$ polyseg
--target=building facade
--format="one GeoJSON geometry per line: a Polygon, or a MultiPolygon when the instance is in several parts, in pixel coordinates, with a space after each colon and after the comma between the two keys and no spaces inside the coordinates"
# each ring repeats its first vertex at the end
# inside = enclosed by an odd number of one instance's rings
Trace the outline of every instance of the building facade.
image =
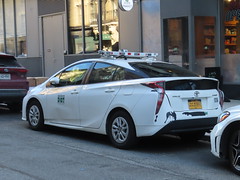
{"type": "Polygon", "coordinates": [[[159,53],[158,60],[174,63],[184,67],[204,76],[216,77],[221,80],[221,87],[224,91],[227,97],[234,98],[239,98],[238,92],[240,88],[240,28],[239,24],[240,16],[240,0],[133,0],[133,8],[129,11],[123,11],[118,7],[119,0],[0,0],[0,52],[4,52],[14,54],[23,65],[30,70],[27,76],[49,76],[61,68],[75,61],[87,58],[98,57],[97,51],[100,49],[111,50],[127,49],[130,51],[137,51],[154,52],[159,53]]]}

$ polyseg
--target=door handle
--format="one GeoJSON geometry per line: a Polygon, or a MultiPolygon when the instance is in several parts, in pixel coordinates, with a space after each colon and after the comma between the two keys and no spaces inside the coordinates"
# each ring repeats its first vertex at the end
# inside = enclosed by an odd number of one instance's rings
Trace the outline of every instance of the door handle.
{"type": "Polygon", "coordinates": [[[115,92],[115,89],[111,88],[107,89],[106,88],[105,93],[110,93],[115,92]]]}
{"type": "Polygon", "coordinates": [[[71,94],[78,94],[78,91],[74,90],[76,91],[72,91],[71,94]]]}

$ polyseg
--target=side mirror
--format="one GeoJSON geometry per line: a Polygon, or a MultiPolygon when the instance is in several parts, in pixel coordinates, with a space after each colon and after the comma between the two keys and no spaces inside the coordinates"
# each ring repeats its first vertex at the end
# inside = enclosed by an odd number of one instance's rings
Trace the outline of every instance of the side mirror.
{"type": "Polygon", "coordinates": [[[54,86],[58,86],[60,82],[60,79],[57,77],[55,77],[50,80],[50,84],[54,86]]]}

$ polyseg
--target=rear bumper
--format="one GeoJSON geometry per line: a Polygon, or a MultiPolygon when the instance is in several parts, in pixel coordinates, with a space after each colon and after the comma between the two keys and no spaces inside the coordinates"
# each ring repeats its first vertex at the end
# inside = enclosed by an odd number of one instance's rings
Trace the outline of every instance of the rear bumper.
{"type": "Polygon", "coordinates": [[[18,102],[22,101],[22,100],[27,93],[28,90],[26,89],[0,89],[0,102],[7,103],[12,102],[10,103],[14,102],[18,102]]]}
{"type": "Polygon", "coordinates": [[[206,118],[196,119],[188,120],[190,119],[184,120],[176,120],[171,122],[167,125],[162,128],[158,133],[161,134],[176,134],[186,132],[203,131],[210,131],[217,123],[217,117],[214,117],[210,118],[206,118]]]}

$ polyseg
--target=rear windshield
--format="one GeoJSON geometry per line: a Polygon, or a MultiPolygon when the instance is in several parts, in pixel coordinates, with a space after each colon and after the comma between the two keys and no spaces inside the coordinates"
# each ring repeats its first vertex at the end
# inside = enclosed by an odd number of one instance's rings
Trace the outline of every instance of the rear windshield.
{"type": "Polygon", "coordinates": [[[7,56],[0,56],[0,67],[21,67],[21,66],[14,57],[10,56],[9,57],[7,56]]]}
{"type": "Polygon", "coordinates": [[[140,63],[138,62],[134,62],[129,64],[135,69],[137,73],[142,75],[142,77],[197,77],[198,75],[186,69],[173,64],[162,63],[158,62],[150,63],[144,62],[140,63]]]}

